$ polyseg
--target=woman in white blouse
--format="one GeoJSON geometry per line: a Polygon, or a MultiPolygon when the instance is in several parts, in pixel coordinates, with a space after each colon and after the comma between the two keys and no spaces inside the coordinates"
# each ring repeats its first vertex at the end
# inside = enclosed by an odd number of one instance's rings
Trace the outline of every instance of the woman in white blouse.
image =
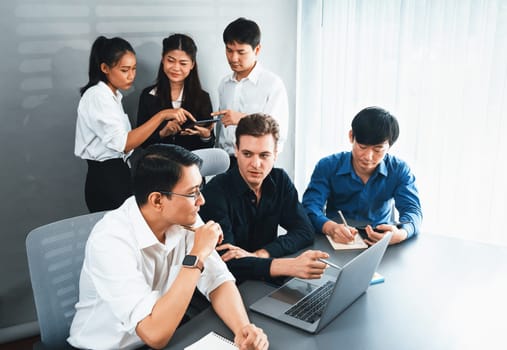
{"type": "Polygon", "coordinates": [[[75,155],[83,159],[87,160],[88,166],[85,188],[85,198],[88,209],[92,212],[114,209],[118,207],[132,194],[130,170],[127,160],[133,150],[142,144],[157,128],[163,121],[172,120],[182,124],[188,119],[194,120],[193,116],[183,109],[164,109],[154,115],[143,124],[133,130],[121,103],[122,95],[118,90],[127,90],[132,86],[136,73],[136,61],[135,52],[131,45],[124,39],[116,37],[110,39],[100,36],[94,42],[91,49],[89,65],[89,81],[80,91],[82,96],[79,103],[76,130],[75,155]]]}

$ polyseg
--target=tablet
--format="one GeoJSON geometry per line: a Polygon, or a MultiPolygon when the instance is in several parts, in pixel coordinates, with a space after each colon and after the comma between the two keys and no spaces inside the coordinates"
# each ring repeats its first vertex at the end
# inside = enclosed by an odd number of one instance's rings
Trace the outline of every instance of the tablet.
{"type": "Polygon", "coordinates": [[[182,129],[191,128],[192,128],[196,125],[202,125],[211,123],[219,121],[222,117],[222,115],[220,115],[215,118],[206,119],[194,121],[188,120],[183,124],[181,126],[182,129]]]}

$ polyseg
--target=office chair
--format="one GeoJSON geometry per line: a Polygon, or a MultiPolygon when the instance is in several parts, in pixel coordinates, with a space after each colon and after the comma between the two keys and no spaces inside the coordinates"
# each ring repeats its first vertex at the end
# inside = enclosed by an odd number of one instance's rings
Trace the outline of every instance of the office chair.
{"type": "Polygon", "coordinates": [[[33,349],[62,349],[71,348],[65,340],[69,335],[70,326],[75,312],[75,305],[78,300],[78,291],[80,274],[83,262],[85,245],[88,237],[95,223],[102,218],[105,212],[99,212],[66,219],[36,228],[29,233],[26,239],[26,245],[29,270],[41,336],[41,342],[35,345],[33,349]]]}
{"type": "Polygon", "coordinates": [[[229,168],[230,160],[229,155],[224,150],[216,148],[205,148],[191,151],[200,157],[204,161],[200,170],[202,177],[211,176],[219,174],[225,172],[229,168]]]}
{"type": "MultiPolygon", "coordinates": [[[[34,349],[71,349],[72,347],[66,342],[69,332],[79,294],[78,290],[80,274],[84,258],[84,251],[86,242],[91,231],[96,222],[102,218],[105,212],[99,212],[70,218],[39,227],[31,231],[26,238],[26,242],[29,270],[41,336],[41,343],[35,344],[34,349]]],[[[226,171],[229,166],[229,155],[221,149],[201,149],[194,151],[203,161],[200,173],[204,176],[210,176],[226,171]]]]}

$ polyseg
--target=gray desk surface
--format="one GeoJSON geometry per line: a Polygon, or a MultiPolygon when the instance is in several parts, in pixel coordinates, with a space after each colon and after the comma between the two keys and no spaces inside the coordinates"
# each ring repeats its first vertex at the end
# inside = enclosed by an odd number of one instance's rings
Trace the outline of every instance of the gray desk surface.
{"type": "MultiPolygon", "coordinates": [[[[507,248],[494,246],[445,237],[424,234],[400,245],[389,247],[378,271],[385,276],[385,282],[370,287],[366,293],[317,335],[312,335],[249,311],[250,320],[267,333],[270,341],[270,349],[430,349],[507,349],[505,338],[507,330],[507,248]]],[[[212,330],[231,339],[233,335],[212,310],[208,309],[183,326],[176,332],[167,349],[182,349],[212,330]]],[[[240,286],[240,291],[247,306],[274,288],[259,281],[248,281],[240,286]]],[[[351,259],[358,252],[336,252],[331,250],[328,241],[319,236],[313,248],[325,250],[331,254],[330,260],[342,264],[351,259]]]]}

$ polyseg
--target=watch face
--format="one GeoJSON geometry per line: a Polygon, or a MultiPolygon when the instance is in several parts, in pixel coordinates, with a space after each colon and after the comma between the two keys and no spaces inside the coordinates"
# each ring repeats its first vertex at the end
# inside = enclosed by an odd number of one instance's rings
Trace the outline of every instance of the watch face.
{"type": "Polygon", "coordinates": [[[190,255],[186,255],[183,260],[182,265],[187,266],[192,266],[192,267],[196,265],[198,259],[197,256],[190,255]]]}

